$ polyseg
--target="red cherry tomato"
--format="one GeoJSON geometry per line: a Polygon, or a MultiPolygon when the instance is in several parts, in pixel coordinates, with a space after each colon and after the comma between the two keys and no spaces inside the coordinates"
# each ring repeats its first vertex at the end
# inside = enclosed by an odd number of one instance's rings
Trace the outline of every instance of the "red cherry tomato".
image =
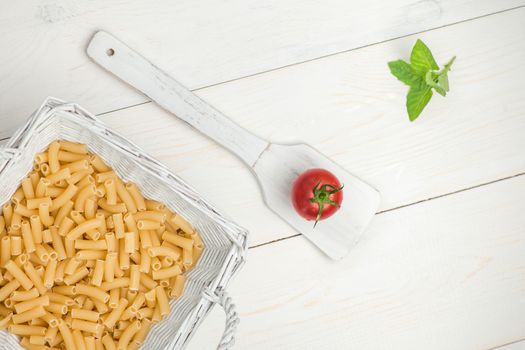
{"type": "Polygon", "coordinates": [[[320,220],[326,219],[339,210],[343,199],[343,195],[342,186],[336,176],[327,170],[318,168],[314,168],[304,172],[294,181],[291,193],[292,203],[298,214],[307,220],[316,220],[315,225],[320,220]]]}

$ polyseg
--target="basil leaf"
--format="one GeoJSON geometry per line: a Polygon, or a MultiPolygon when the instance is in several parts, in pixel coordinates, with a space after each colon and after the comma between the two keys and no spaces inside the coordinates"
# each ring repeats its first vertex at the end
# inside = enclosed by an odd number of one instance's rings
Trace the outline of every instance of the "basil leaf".
{"type": "Polygon", "coordinates": [[[432,96],[432,88],[424,83],[419,85],[411,87],[407,95],[406,101],[407,113],[408,111],[410,121],[414,121],[420,114],[424,108],[430,100],[432,96]]]}
{"type": "Polygon", "coordinates": [[[391,72],[397,79],[409,86],[416,84],[421,84],[422,79],[408,63],[402,60],[393,61],[387,63],[391,72]]]}
{"type": "Polygon", "coordinates": [[[412,50],[410,61],[412,67],[419,75],[423,76],[430,70],[438,70],[439,68],[431,52],[427,46],[419,39],[418,39],[412,50]]]}

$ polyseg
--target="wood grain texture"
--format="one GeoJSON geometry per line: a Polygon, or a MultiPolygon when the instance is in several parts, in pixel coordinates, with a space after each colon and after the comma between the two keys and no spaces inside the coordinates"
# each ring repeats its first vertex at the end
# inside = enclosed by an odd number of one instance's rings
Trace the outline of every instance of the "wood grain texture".
{"type": "Polygon", "coordinates": [[[99,0],[76,2],[61,0],[4,1],[0,5],[0,45],[3,49],[0,58],[0,137],[8,136],[46,96],[51,95],[78,102],[94,112],[99,113],[143,102],[145,98],[120,82],[106,75],[89,61],[84,52],[87,42],[96,30],[104,29],[115,34],[140,52],[147,52],[154,62],[188,87],[195,88],[217,83],[338,52],[523,5],[524,0],[423,0],[394,0],[386,2],[381,0],[330,0],[326,1],[274,0],[261,2],[256,0],[155,1],[146,6],[142,0],[110,1],[99,0]]]}
{"type": "MultiPolygon", "coordinates": [[[[433,48],[435,56],[440,63],[457,53],[457,64],[450,74],[451,92],[446,98],[435,96],[419,120],[409,123],[404,107],[405,87],[390,75],[386,66],[388,60],[406,56],[416,37],[410,37],[202,90],[198,94],[243,126],[264,138],[283,143],[306,141],[350,171],[379,189],[382,195],[382,211],[525,172],[525,139],[522,133],[525,128],[525,85],[525,72],[518,63],[525,61],[525,8],[418,35],[433,48]]],[[[265,208],[256,182],[236,158],[155,105],[148,104],[101,116],[103,120],[172,168],[203,195],[251,232],[251,241],[254,245],[295,234],[293,230],[265,208]]]]}
{"type": "MultiPolygon", "coordinates": [[[[346,349],[375,350],[386,349],[470,350],[487,349],[525,337],[525,309],[525,237],[523,229],[525,225],[525,175],[516,178],[378,215],[373,222],[369,232],[348,259],[335,263],[327,259],[313,247],[297,237],[250,250],[247,265],[228,289],[237,303],[241,318],[236,349],[346,349]]],[[[222,329],[223,312],[217,309],[205,321],[189,346],[189,350],[211,348],[222,329]]]]}

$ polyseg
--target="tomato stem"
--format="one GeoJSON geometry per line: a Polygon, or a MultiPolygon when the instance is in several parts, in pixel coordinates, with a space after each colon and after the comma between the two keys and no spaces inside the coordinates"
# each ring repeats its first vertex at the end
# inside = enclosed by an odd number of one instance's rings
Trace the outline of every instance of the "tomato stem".
{"type": "Polygon", "coordinates": [[[325,206],[327,204],[335,206],[340,207],[340,204],[330,199],[330,196],[342,190],[344,185],[338,188],[330,184],[325,184],[319,187],[320,183],[319,181],[313,188],[313,196],[310,200],[311,203],[317,203],[319,207],[316,219],[314,225],[314,229],[321,217],[325,206]]]}

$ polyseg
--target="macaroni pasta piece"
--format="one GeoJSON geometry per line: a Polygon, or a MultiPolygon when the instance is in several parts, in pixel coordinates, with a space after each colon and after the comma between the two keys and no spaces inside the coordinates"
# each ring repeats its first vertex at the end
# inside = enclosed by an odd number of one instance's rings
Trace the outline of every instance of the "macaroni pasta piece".
{"type": "Polygon", "coordinates": [[[25,301],[36,298],[40,295],[36,288],[33,288],[28,291],[13,291],[10,297],[12,301],[19,302],[25,301]]]}
{"type": "Polygon", "coordinates": [[[133,199],[134,201],[138,211],[143,211],[147,210],[145,200],[137,186],[133,183],[127,183],[125,187],[133,199]]]}
{"type": "Polygon", "coordinates": [[[48,154],[48,161],[50,169],[53,174],[59,171],[60,169],[60,165],[58,155],[60,148],[60,142],[56,141],[50,144],[47,154],[48,154]]]}

